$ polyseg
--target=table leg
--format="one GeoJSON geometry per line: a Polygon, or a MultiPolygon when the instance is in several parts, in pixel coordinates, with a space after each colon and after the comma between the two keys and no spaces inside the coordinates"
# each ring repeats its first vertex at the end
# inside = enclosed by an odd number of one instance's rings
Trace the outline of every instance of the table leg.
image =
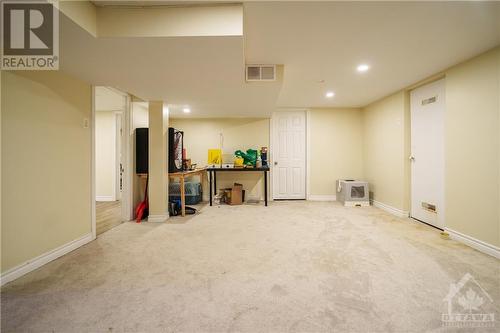
{"type": "Polygon", "coordinates": [[[209,203],[211,207],[212,205],[212,172],[210,171],[208,171],[209,189],[209,203]]]}
{"type": "Polygon", "coordinates": [[[181,214],[184,218],[185,214],[185,193],[184,180],[184,176],[181,176],[180,179],[180,183],[181,201],[181,214]]]}
{"type": "Polygon", "coordinates": [[[217,195],[217,183],[216,176],[216,172],[214,169],[213,174],[214,190],[214,195],[217,195]]]}
{"type": "Polygon", "coordinates": [[[267,183],[267,173],[266,171],[262,172],[264,173],[264,190],[265,202],[265,206],[269,205],[268,204],[268,197],[267,190],[268,186],[267,183]]]}

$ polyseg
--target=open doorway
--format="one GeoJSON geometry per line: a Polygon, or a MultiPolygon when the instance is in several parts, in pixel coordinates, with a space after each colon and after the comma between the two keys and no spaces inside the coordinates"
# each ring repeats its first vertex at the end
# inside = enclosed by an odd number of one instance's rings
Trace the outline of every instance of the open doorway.
{"type": "Polygon", "coordinates": [[[95,199],[96,203],[95,216],[95,231],[97,236],[130,219],[128,212],[127,201],[129,188],[127,180],[127,152],[126,119],[128,119],[128,96],[113,88],[98,86],[95,90],[95,113],[94,117],[95,143],[94,149],[95,155],[95,199]]]}

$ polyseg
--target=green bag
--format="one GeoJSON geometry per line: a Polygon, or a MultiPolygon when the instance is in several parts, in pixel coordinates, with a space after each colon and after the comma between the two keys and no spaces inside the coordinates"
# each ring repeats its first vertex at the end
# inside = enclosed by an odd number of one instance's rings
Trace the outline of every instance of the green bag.
{"type": "Polygon", "coordinates": [[[254,166],[256,165],[257,157],[257,150],[252,149],[248,149],[246,152],[246,153],[240,150],[237,150],[235,153],[236,156],[239,157],[243,158],[244,162],[244,165],[249,166],[254,166]]]}

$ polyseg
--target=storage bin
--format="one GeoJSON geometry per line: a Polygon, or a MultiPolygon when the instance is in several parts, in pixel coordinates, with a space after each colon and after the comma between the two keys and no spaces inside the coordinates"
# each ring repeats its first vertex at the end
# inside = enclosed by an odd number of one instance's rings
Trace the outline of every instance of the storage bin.
{"type": "MultiPolygon", "coordinates": [[[[184,182],[185,194],[186,205],[192,205],[197,204],[202,201],[202,187],[200,182],[184,182]]],[[[173,183],[169,183],[169,201],[180,200],[180,182],[175,182],[173,183]]]]}

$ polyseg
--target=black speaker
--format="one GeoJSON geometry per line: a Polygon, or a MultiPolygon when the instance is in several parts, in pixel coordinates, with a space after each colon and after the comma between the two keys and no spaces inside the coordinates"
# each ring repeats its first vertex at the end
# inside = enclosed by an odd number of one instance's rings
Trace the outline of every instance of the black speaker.
{"type": "Polygon", "coordinates": [[[149,134],[148,128],[137,128],[135,133],[136,137],[136,174],[148,174],[149,154],[149,134]]]}

